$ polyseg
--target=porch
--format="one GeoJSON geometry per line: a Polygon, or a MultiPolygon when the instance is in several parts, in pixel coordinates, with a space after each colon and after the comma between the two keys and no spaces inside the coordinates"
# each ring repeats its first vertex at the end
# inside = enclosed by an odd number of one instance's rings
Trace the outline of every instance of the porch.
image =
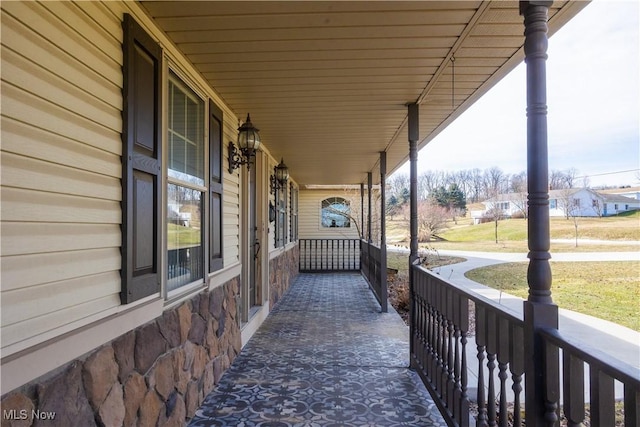
{"type": "Polygon", "coordinates": [[[297,425],[386,426],[404,425],[442,426],[446,424],[415,371],[409,369],[409,331],[393,308],[384,314],[362,275],[356,272],[300,274],[282,299],[221,379],[216,389],[207,397],[189,426],[258,425],[263,424],[289,426],[297,425]]]}

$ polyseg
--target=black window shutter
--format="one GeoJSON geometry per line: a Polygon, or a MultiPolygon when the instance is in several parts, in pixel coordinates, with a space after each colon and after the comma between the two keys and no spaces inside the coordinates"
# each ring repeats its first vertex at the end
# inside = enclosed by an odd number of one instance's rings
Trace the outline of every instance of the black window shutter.
{"type": "Polygon", "coordinates": [[[213,272],[223,267],[223,188],[222,145],[222,134],[223,112],[210,100],[209,105],[210,116],[209,121],[210,167],[210,183],[209,187],[210,195],[210,234],[209,239],[210,243],[209,250],[209,271],[213,272]]]}
{"type": "Polygon", "coordinates": [[[125,14],[123,24],[124,37],[123,46],[124,63],[123,68],[123,126],[122,139],[123,143],[122,162],[123,167],[122,180],[122,260],[121,273],[122,279],[121,300],[124,305],[160,291],[161,275],[161,211],[161,74],[162,52],[160,47],[129,14],[125,14]]]}

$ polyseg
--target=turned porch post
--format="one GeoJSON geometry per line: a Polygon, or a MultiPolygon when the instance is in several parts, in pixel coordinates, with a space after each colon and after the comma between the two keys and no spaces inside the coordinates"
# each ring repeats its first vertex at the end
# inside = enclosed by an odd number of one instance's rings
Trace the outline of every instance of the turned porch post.
{"type": "Polygon", "coordinates": [[[372,172],[367,172],[367,183],[368,205],[368,211],[367,215],[368,219],[367,232],[367,240],[370,245],[372,242],[372,172]]]}
{"type": "Polygon", "coordinates": [[[361,239],[364,239],[365,232],[364,229],[364,183],[360,183],[360,197],[361,201],[360,205],[361,217],[361,224],[360,228],[361,232],[361,239]]]}
{"type": "Polygon", "coordinates": [[[415,362],[413,356],[415,353],[414,345],[415,323],[414,315],[415,311],[414,284],[414,276],[412,267],[414,263],[418,258],[418,244],[417,197],[417,145],[419,137],[419,108],[417,103],[412,103],[408,105],[408,132],[409,148],[410,170],[410,243],[409,266],[409,280],[410,310],[409,314],[410,324],[410,357],[411,365],[414,366],[415,362]]]}
{"type": "MultiPolygon", "coordinates": [[[[550,245],[548,177],[546,78],[546,65],[548,40],[547,33],[548,9],[553,1],[520,1],[520,14],[524,16],[525,34],[525,53],[527,89],[527,163],[528,185],[528,232],[529,264],[527,274],[529,290],[528,300],[524,302],[525,340],[525,406],[527,426],[551,426],[558,425],[558,408],[559,390],[558,379],[544,374],[548,372],[558,372],[558,366],[545,365],[544,347],[538,331],[544,328],[558,328],[558,307],[553,302],[551,295],[552,276],[549,261],[551,257],[549,251],[550,245]]],[[[548,363],[558,365],[557,356],[546,360],[556,360],[548,363]]]]}
{"type": "Polygon", "coordinates": [[[386,152],[382,151],[380,154],[380,255],[380,277],[379,277],[381,292],[380,299],[381,307],[381,311],[385,313],[388,312],[387,283],[387,260],[386,237],[385,211],[386,199],[386,152]]]}

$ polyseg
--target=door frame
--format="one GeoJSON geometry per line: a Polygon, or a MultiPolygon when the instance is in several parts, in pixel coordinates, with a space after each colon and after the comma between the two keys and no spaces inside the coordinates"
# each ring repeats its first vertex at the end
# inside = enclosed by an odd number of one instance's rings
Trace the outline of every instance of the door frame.
{"type": "Polygon", "coordinates": [[[264,206],[268,199],[265,193],[267,179],[264,178],[268,170],[264,165],[269,163],[267,156],[259,150],[251,167],[255,172],[255,201],[251,202],[250,179],[250,173],[246,168],[242,168],[240,190],[241,197],[240,232],[241,236],[240,255],[242,267],[242,273],[240,303],[241,307],[240,318],[242,326],[247,324],[260,309],[265,306],[268,296],[265,275],[267,271],[268,250],[269,248],[267,230],[265,226],[265,211],[264,206]],[[255,224],[257,228],[255,234],[260,243],[260,249],[257,260],[254,255],[254,245],[252,240],[251,219],[251,209],[255,209],[255,224]],[[254,288],[256,295],[255,304],[252,308],[250,302],[250,282],[252,274],[252,262],[255,266],[254,288]]]}

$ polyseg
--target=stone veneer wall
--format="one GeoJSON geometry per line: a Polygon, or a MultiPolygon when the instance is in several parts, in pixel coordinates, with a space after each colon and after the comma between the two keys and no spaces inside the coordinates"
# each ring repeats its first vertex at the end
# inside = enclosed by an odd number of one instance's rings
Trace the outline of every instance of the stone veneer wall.
{"type": "Polygon", "coordinates": [[[282,296],[289,288],[293,281],[299,273],[299,246],[297,243],[293,248],[270,260],[269,264],[270,310],[276,305],[282,296]]]}
{"type": "Polygon", "coordinates": [[[51,376],[36,380],[2,397],[2,426],[28,426],[33,425],[62,426],[183,426],[196,410],[241,350],[240,320],[236,318],[236,297],[239,293],[239,278],[235,278],[210,291],[204,291],[149,323],[127,333],[78,360],[71,362],[51,376]],[[52,420],[32,420],[34,412],[39,415],[56,414],[52,420]],[[17,420],[24,414],[28,415],[26,420],[17,420]]]}

